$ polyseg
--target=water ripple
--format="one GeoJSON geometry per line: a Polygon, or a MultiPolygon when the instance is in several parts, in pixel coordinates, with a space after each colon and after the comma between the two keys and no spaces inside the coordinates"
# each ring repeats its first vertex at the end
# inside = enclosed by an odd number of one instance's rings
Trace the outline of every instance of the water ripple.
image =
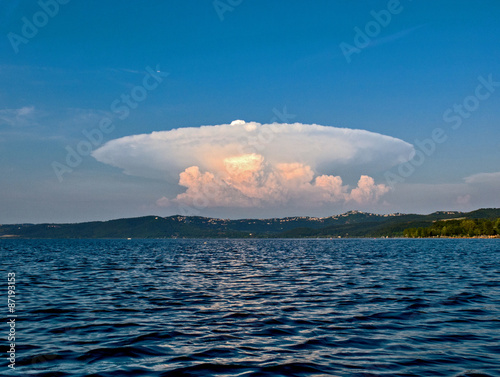
{"type": "Polygon", "coordinates": [[[451,376],[455,377],[500,376],[500,249],[498,240],[0,240],[0,258],[3,273],[16,271],[16,374],[30,376],[332,376],[451,376]]]}

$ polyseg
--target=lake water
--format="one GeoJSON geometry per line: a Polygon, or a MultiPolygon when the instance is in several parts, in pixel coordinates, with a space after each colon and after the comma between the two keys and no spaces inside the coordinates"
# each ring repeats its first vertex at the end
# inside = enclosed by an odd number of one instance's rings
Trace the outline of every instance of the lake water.
{"type": "Polygon", "coordinates": [[[500,376],[500,240],[351,240],[0,240],[0,257],[4,282],[2,351],[8,348],[7,273],[16,273],[16,370],[8,369],[7,354],[3,351],[0,375],[37,376],[439,376],[500,376]]]}

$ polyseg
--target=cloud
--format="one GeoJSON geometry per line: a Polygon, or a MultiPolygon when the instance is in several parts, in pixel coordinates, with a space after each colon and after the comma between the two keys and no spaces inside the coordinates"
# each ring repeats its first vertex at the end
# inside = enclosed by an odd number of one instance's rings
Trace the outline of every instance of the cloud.
{"type": "Polygon", "coordinates": [[[457,196],[456,203],[459,205],[467,205],[469,204],[471,199],[471,195],[469,194],[465,194],[467,195],[461,195],[457,196]]]}
{"type": "Polygon", "coordinates": [[[252,207],[293,205],[298,206],[320,206],[326,203],[357,203],[364,204],[376,201],[390,190],[385,185],[376,183],[367,173],[371,171],[382,171],[401,162],[407,161],[414,151],[412,145],[395,138],[367,131],[297,123],[291,124],[262,124],[238,120],[228,124],[195,128],[182,128],[149,134],[128,136],[108,142],[91,154],[99,161],[122,169],[126,174],[157,179],[165,179],[169,176],[177,177],[177,183],[186,190],[172,198],[163,197],[156,203],[161,206],[171,206],[179,203],[201,207],[252,207]],[[335,171],[347,171],[357,177],[357,185],[352,189],[335,171]]]}
{"type": "Polygon", "coordinates": [[[349,191],[349,186],[343,184],[340,176],[322,175],[313,179],[314,173],[310,167],[298,163],[288,164],[280,164],[274,168],[266,164],[263,156],[252,154],[227,159],[228,168],[225,174],[218,177],[209,172],[202,173],[197,166],[190,167],[180,174],[179,184],[187,188],[185,192],[176,196],[173,200],[163,197],[156,202],[160,206],[170,206],[174,204],[180,204],[202,208],[209,207],[255,207],[283,205],[293,202],[297,204],[318,205],[332,203],[353,201],[359,204],[367,204],[377,200],[381,196],[389,191],[388,187],[382,184],[376,185],[372,177],[366,176],[360,178],[357,187],[349,191]]]}
{"type": "Polygon", "coordinates": [[[266,205],[284,205],[290,202],[320,205],[328,203],[345,202],[351,201],[363,204],[378,200],[379,197],[390,190],[383,184],[376,185],[372,177],[363,176],[359,179],[358,186],[350,191],[348,186],[343,184],[340,176],[322,175],[315,178],[311,167],[298,163],[283,163],[274,167],[267,163],[262,155],[254,154],[248,154],[235,157],[230,157],[223,160],[227,170],[218,176],[208,172],[202,173],[197,165],[190,167],[180,174],[179,184],[188,189],[173,200],[163,197],[156,203],[161,206],[170,206],[176,203],[201,207],[260,207],[266,205]]]}
{"type": "Polygon", "coordinates": [[[492,173],[480,173],[469,176],[464,178],[465,182],[471,184],[486,184],[495,183],[500,184],[500,172],[496,172],[492,173]]]}
{"type": "Polygon", "coordinates": [[[4,124],[13,127],[32,125],[34,121],[34,116],[35,108],[32,106],[27,106],[19,108],[11,109],[6,109],[0,110],[0,125],[4,124]]]}

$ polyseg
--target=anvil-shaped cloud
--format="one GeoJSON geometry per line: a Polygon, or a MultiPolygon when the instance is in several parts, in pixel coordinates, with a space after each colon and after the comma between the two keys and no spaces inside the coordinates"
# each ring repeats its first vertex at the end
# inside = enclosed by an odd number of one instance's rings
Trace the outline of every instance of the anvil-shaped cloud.
{"type": "Polygon", "coordinates": [[[126,174],[151,178],[165,178],[172,175],[178,177],[178,184],[188,189],[172,199],[164,198],[158,201],[158,205],[182,204],[217,207],[244,207],[270,205],[285,205],[292,200],[317,205],[353,201],[360,203],[367,203],[375,201],[389,190],[384,184],[375,184],[373,178],[364,174],[373,171],[382,171],[409,159],[414,151],[413,146],[399,139],[367,131],[323,126],[314,124],[262,124],[238,120],[228,124],[177,129],[149,134],[128,136],[108,142],[92,154],[98,161],[123,169],[126,174]],[[357,187],[351,189],[343,183],[341,177],[331,174],[340,169],[356,173],[359,179],[357,187]]]}

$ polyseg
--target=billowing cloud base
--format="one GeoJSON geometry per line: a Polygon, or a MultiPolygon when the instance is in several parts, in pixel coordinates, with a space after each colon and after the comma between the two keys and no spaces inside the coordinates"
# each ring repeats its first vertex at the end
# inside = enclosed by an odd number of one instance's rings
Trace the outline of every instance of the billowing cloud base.
{"type": "Polygon", "coordinates": [[[266,205],[285,205],[293,201],[299,205],[305,202],[309,205],[318,205],[332,203],[353,201],[362,204],[370,203],[377,200],[382,195],[389,191],[388,187],[382,184],[376,185],[372,177],[364,175],[359,179],[357,187],[349,191],[349,187],[343,184],[341,176],[323,175],[315,177],[311,167],[298,163],[284,163],[273,166],[266,162],[263,156],[256,154],[246,154],[241,156],[226,158],[224,164],[226,168],[225,172],[217,176],[210,172],[201,172],[198,166],[190,167],[180,174],[179,184],[187,188],[186,192],[179,194],[173,201],[163,197],[156,203],[161,206],[169,206],[173,204],[181,204],[198,207],[260,207],[266,205]]]}
{"type": "Polygon", "coordinates": [[[179,177],[178,185],[186,188],[185,192],[171,198],[163,197],[156,203],[161,206],[184,204],[197,207],[244,207],[283,206],[292,203],[299,206],[318,206],[328,203],[343,203],[352,202],[364,204],[374,202],[390,190],[383,184],[376,184],[372,178],[364,173],[374,170],[382,171],[409,159],[413,152],[413,147],[402,140],[366,131],[306,124],[261,124],[253,122],[235,121],[230,124],[192,128],[183,128],[144,135],[135,135],[110,141],[92,153],[97,160],[123,169],[126,174],[154,178],[179,177]],[[357,186],[352,189],[343,183],[342,177],[332,174],[337,169],[347,170],[359,178],[357,186]]]}

